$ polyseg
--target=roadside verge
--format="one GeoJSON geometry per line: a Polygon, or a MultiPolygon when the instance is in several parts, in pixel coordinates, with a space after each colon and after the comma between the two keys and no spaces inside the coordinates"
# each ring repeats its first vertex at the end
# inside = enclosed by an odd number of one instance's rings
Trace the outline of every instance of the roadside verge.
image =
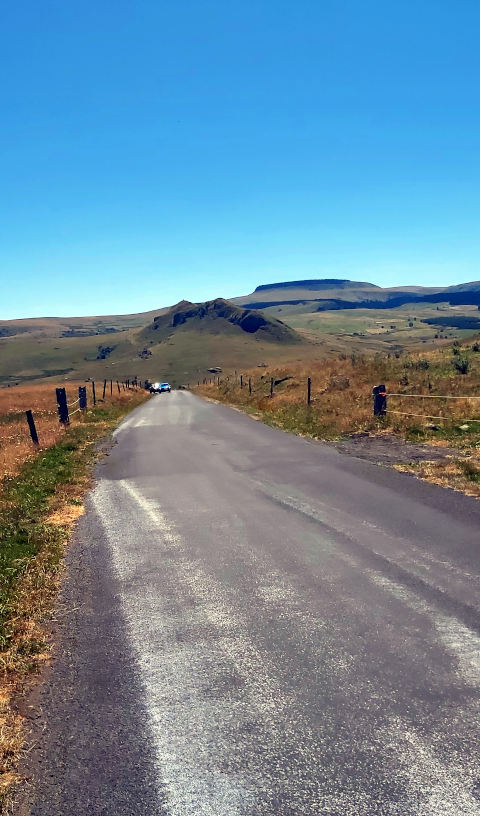
{"type": "Polygon", "coordinates": [[[9,793],[16,778],[16,765],[22,746],[22,727],[24,719],[22,700],[50,655],[50,637],[45,623],[52,612],[61,580],[62,558],[75,521],[83,512],[83,497],[90,483],[93,464],[102,453],[101,444],[127,413],[147,399],[146,392],[132,391],[122,396],[122,400],[111,404],[101,403],[85,413],[81,422],[66,429],[60,440],[25,463],[16,476],[2,480],[0,492],[0,804],[0,812],[8,812],[9,793]]]}

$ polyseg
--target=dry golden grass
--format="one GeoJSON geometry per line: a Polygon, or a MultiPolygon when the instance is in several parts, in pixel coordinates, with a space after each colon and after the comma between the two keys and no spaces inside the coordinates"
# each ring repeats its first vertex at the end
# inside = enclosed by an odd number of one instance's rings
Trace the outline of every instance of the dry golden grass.
{"type": "Polygon", "coordinates": [[[476,454],[463,461],[450,460],[440,461],[427,461],[406,465],[394,465],[397,470],[412,473],[419,478],[466,494],[480,499],[480,455],[476,454]]]}
{"type": "MultiPolygon", "coordinates": [[[[370,357],[353,354],[315,362],[299,363],[278,368],[258,369],[243,372],[244,388],[240,388],[239,378],[224,379],[218,388],[214,383],[201,386],[196,390],[210,397],[252,409],[258,409],[265,414],[273,416],[282,410],[306,408],[307,377],[311,377],[312,385],[311,413],[317,425],[330,435],[338,436],[361,431],[381,432],[385,430],[406,434],[413,429],[435,423],[435,416],[443,427],[480,417],[480,400],[469,400],[469,396],[478,398],[480,394],[480,354],[470,354],[471,370],[464,377],[453,370],[451,347],[424,353],[417,353],[398,357],[378,354],[370,357]],[[416,398],[388,397],[388,420],[381,426],[373,416],[372,387],[384,382],[389,394],[417,394],[416,398]],[[430,399],[433,394],[452,396],[466,395],[466,399],[430,399]],[[270,398],[270,379],[278,380],[289,378],[275,386],[273,399],[270,398]],[[250,397],[248,386],[250,378],[253,392],[250,397]]],[[[469,352],[466,346],[460,353],[469,352]]]]}
{"type": "MultiPolygon", "coordinates": [[[[57,409],[55,387],[65,387],[65,382],[34,385],[24,385],[0,389],[0,482],[4,476],[11,477],[17,475],[25,462],[36,456],[39,451],[49,448],[62,438],[65,432],[64,427],[59,423],[57,409]],[[32,409],[39,439],[38,449],[31,441],[25,414],[27,409],[32,409]]],[[[112,397],[107,389],[105,404],[127,405],[132,392],[122,390],[119,394],[116,386],[112,397]]],[[[82,382],[69,382],[66,388],[68,401],[72,404],[78,397],[78,386],[86,384],[82,382]]],[[[75,425],[82,421],[82,414],[79,412],[71,415],[71,425],[75,425]]],[[[87,385],[88,402],[91,406],[91,387],[87,385]]]]}

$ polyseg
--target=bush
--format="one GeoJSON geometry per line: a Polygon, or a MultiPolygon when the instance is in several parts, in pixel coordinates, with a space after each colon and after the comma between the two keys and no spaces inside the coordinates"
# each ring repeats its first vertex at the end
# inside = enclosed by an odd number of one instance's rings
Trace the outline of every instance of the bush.
{"type": "Polygon", "coordinates": [[[457,372],[465,376],[469,371],[471,366],[469,359],[464,357],[460,357],[453,361],[453,365],[457,372]]]}

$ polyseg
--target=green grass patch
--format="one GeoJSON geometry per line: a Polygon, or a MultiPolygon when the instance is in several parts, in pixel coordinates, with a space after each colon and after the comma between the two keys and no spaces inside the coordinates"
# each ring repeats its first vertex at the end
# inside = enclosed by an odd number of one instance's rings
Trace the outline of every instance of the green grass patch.
{"type": "Polygon", "coordinates": [[[68,526],[49,524],[47,518],[52,505],[52,501],[60,486],[79,483],[83,480],[95,457],[95,443],[119,422],[122,416],[144,399],[143,395],[138,394],[126,405],[100,406],[88,412],[83,422],[67,430],[62,440],[24,465],[19,475],[10,479],[4,479],[0,495],[0,649],[8,648],[12,633],[11,616],[17,585],[32,559],[40,552],[48,552],[47,566],[54,571],[62,556],[63,548],[69,533],[68,526]]]}

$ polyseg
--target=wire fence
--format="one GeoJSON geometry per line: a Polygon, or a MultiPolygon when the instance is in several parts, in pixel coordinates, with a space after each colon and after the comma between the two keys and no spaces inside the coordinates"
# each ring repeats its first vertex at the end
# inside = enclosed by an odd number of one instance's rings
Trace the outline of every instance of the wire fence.
{"type": "Polygon", "coordinates": [[[419,394],[387,392],[385,385],[382,384],[373,388],[373,400],[374,416],[383,416],[391,414],[395,415],[444,421],[445,422],[480,422],[480,417],[467,416],[469,417],[454,415],[451,411],[448,415],[442,414],[432,415],[430,414],[418,413],[414,410],[410,411],[404,411],[388,408],[387,398],[423,400],[427,399],[442,400],[451,400],[465,402],[475,401],[480,400],[480,395],[450,395],[428,394],[419,394]]]}
{"type": "MultiPolygon", "coordinates": [[[[451,422],[459,421],[466,422],[480,422],[480,417],[460,417],[451,412],[447,415],[441,413],[436,415],[421,413],[417,410],[407,411],[398,410],[387,407],[387,398],[421,400],[472,401],[476,404],[480,399],[480,395],[423,394],[388,392],[384,383],[374,387],[372,391],[373,401],[373,416],[399,415],[399,416],[451,422]]],[[[240,374],[236,371],[231,383],[242,388],[247,387],[250,395],[255,391],[251,378],[240,374]]],[[[277,386],[291,377],[276,379],[272,377],[270,379],[262,377],[262,388],[269,387],[269,394],[272,399],[275,395],[277,386]]],[[[312,377],[307,377],[306,384],[306,406],[310,406],[318,399],[313,395],[312,386],[312,377]]],[[[224,380],[219,375],[209,378],[203,378],[203,385],[215,385],[219,387],[222,383],[230,383],[229,375],[224,380]]],[[[196,386],[200,386],[200,380],[196,386]]]]}
{"type": "Polygon", "coordinates": [[[87,395],[87,385],[78,386],[78,398],[68,400],[66,387],[57,387],[52,395],[51,409],[48,405],[50,398],[45,399],[45,389],[43,389],[43,407],[36,406],[34,416],[34,408],[12,409],[5,414],[0,414],[0,424],[9,427],[15,424],[15,433],[7,434],[0,434],[0,448],[4,448],[9,444],[18,446],[23,435],[30,438],[31,444],[37,448],[43,444],[50,445],[52,434],[54,430],[54,417],[57,416],[57,425],[65,427],[69,425],[72,417],[76,415],[85,413],[90,406],[94,406],[99,402],[114,401],[119,398],[121,392],[130,391],[135,391],[142,388],[145,384],[135,378],[131,380],[116,381],[103,379],[103,394],[101,399],[96,396],[94,380],[87,381],[91,388],[91,396],[87,395]],[[48,418],[48,432],[45,424],[48,418]],[[23,423],[19,422],[23,415],[23,423]],[[22,433],[22,425],[26,430],[22,433]],[[26,428],[23,424],[26,420],[26,428]]]}

